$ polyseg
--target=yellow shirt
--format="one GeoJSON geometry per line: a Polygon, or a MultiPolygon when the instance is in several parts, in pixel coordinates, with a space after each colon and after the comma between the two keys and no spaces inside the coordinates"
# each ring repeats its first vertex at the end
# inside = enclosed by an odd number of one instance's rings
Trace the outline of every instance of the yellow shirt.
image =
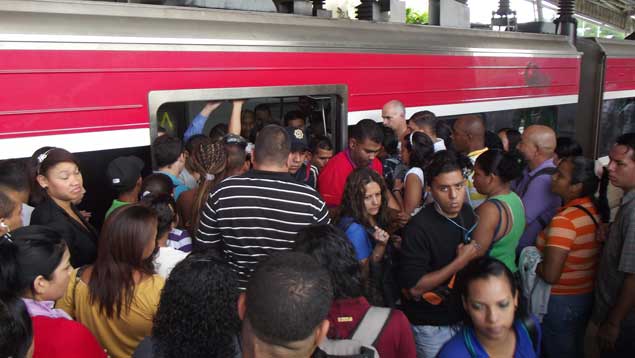
{"type": "MultiPolygon", "coordinates": [[[[475,209],[486,199],[486,196],[479,193],[476,189],[473,184],[473,170],[468,177],[468,194],[471,206],[475,209]]],[[[483,152],[484,154],[488,149],[486,146],[485,148],[468,153],[468,156],[474,165],[476,160],[483,152]]]]}
{"type": "Polygon", "coordinates": [[[129,358],[143,338],[151,334],[153,319],[158,307],[160,294],[165,282],[163,278],[157,275],[143,281],[135,287],[134,297],[129,311],[123,309],[119,318],[108,318],[104,312],[100,314],[98,302],[90,303],[88,286],[81,279],[75,286],[75,278],[78,270],[74,270],[72,274],[64,297],[56,302],[56,308],[61,308],[76,320],[86,326],[98,340],[112,358],[129,358]],[[72,294],[75,287],[75,295],[72,294]]]}

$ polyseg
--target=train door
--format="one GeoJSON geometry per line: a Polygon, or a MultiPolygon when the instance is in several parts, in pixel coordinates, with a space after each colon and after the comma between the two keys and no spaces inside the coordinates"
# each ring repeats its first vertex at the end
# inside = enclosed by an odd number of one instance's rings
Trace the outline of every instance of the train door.
{"type": "Polygon", "coordinates": [[[227,132],[227,125],[232,112],[234,100],[244,100],[241,117],[243,125],[241,134],[251,142],[255,142],[254,131],[245,130],[244,126],[275,124],[284,125],[284,116],[293,111],[300,112],[304,116],[308,133],[313,137],[323,135],[328,136],[338,150],[343,148],[346,138],[346,105],[347,91],[344,85],[329,85],[325,86],[256,87],[252,88],[205,89],[154,91],[149,94],[150,128],[152,141],[161,131],[182,138],[192,121],[209,102],[221,104],[208,116],[202,133],[217,138],[227,132]]]}

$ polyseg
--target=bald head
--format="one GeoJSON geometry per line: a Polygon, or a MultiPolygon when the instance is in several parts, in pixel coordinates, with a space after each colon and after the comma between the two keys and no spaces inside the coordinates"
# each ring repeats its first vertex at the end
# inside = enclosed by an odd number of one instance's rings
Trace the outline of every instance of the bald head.
{"type": "Polygon", "coordinates": [[[382,114],[383,124],[387,127],[391,128],[400,139],[405,133],[407,129],[407,125],[405,117],[405,107],[401,101],[395,100],[391,100],[385,104],[382,110],[382,114]]]}
{"type": "Polygon", "coordinates": [[[477,150],[479,150],[485,147],[485,135],[486,129],[482,117],[478,115],[465,115],[460,117],[454,122],[453,129],[453,133],[454,145],[457,151],[464,153],[468,153],[477,150]]]}
{"type": "Polygon", "coordinates": [[[527,160],[530,170],[538,166],[545,161],[550,159],[553,157],[557,142],[555,133],[552,128],[542,125],[531,125],[525,129],[521,137],[521,141],[518,145],[518,149],[523,156],[527,160]]]}
{"type": "Polygon", "coordinates": [[[552,156],[555,150],[557,142],[556,135],[552,128],[542,125],[532,125],[527,128],[523,133],[523,137],[527,137],[530,142],[537,146],[539,150],[551,156],[552,156]]]}

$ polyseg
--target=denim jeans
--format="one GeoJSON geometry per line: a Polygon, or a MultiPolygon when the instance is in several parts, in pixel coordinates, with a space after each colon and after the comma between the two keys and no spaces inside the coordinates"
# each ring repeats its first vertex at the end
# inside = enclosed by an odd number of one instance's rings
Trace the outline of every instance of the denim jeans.
{"type": "Polygon", "coordinates": [[[544,316],[542,324],[543,334],[543,346],[545,358],[575,358],[583,356],[585,330],[591,313],[593,301],[593,293],[588,294],[574,295],[551,295],[549,300],[548,309],[548,313],[544,316]]]}
{"type": "Polygon", "coordinates": [[[417,354],[417,358],[435,358],[445,343],[447,342],[459,331],[460,327],[456,326],[438,326],[412,325],[417,354]]]}

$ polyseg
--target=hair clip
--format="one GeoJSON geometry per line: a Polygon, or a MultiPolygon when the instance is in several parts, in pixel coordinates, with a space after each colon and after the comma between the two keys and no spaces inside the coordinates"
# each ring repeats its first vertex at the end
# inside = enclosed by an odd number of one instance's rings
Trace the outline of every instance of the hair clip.
{"type": "Polygon", "coordinates": [[[41,164],[48,156],[51,151],[57,148],[51,148],[41,154],[37,157],[38,163],[41,164]]]}
{"type": "Polygon", "coordinates": [[[144,191],[141,195],[142,198],[147,196],[148,195],[152,194],[151,193],[150,191],[144,191]]]}
{"type": "Polygon", "coordinates": [[[205,177],[206,181],[213,181],[215,179],[215,175],[213,174],[211,174],[207,173],[205,177]]]}

